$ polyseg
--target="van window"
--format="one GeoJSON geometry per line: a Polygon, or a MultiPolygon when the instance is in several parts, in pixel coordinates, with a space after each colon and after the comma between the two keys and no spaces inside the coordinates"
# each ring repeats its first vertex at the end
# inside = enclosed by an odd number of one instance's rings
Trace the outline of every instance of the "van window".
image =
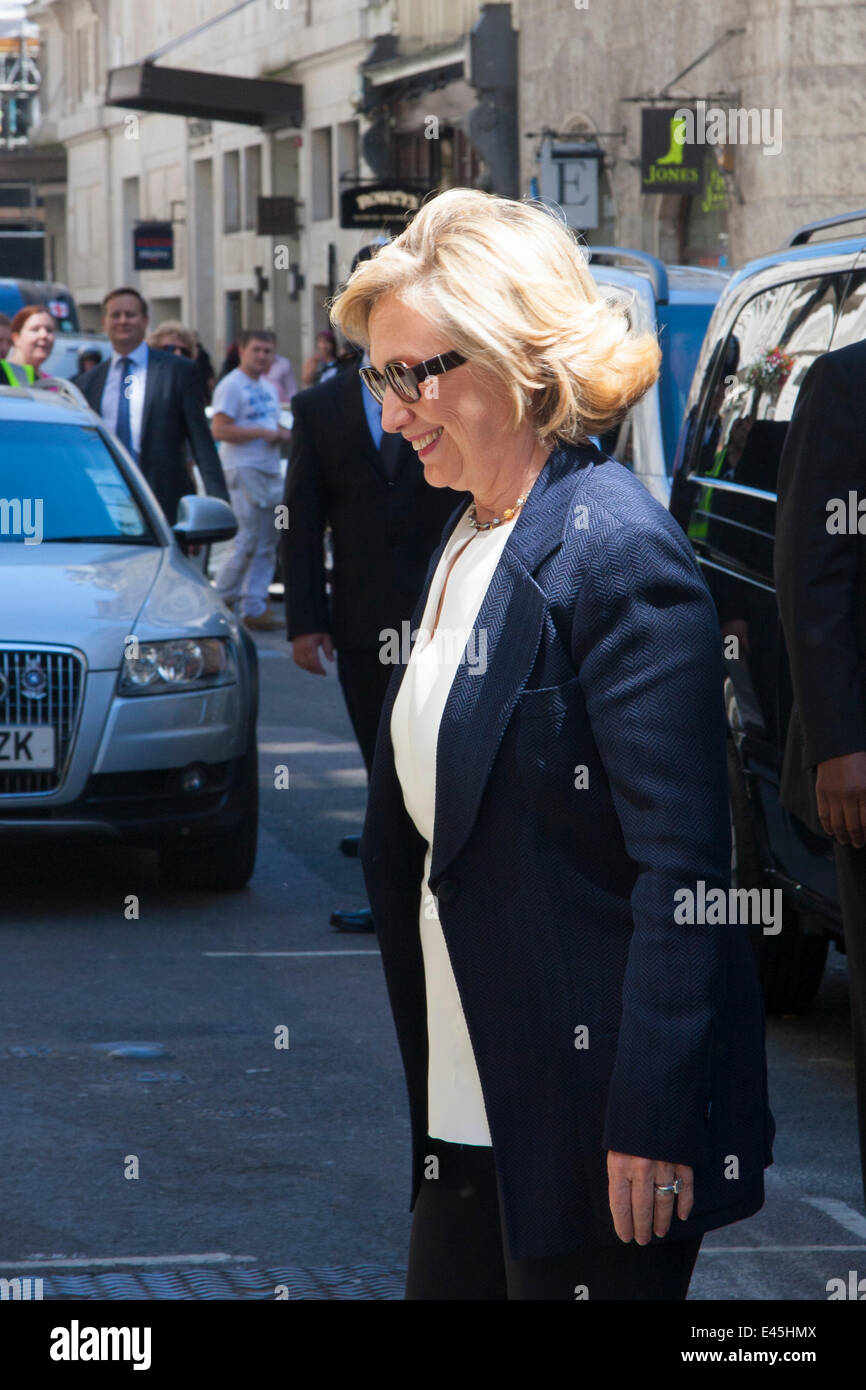
{"type": "Polygon", "coordinates": [[[858,269],[852,274],[850,283],[840,310],[831,344],[833,350],[848,346],[866,339],[866,269],[858,269]]]}
{"type": "Polygon", "coordinates": [[[683,303],[662,305],[658,306],[659,340],[663,352],[659,380],[660,406],[667,472],[671,471],[679,431],[684,415],[687,398],[705,334],[715,303],[707,302],[697,304],[683,303]]]}
{"type": "Polygon", "coordinates": [[[842,274],[784,283],[756,295],[743,306],[716,353],[713,374],[708,378],[701,414],[696,418],[682,487],[688,507],[686,527],[716,606],[724,638],[736,638],[735,649],[748,672],[753,735],[774,744],[778,712],[776,697],[779,639],[773,572],[776,479],[784,440],[803,377],[814,359],[827,350],[848,276],[842,274]]]}
{"type": "MultiPolygon", "coordinates": [[[[828,350],[846,275],[787,282],[755,296],[744,305],[715,358],[714,376],[707,386],[700,437],[692,439],[688,470],[708,480],[718,479],[774,494],[782,444],[804,374],[817,356],[828,350]]],[[[719,488],[710,507],[713,515],[719,515],[719,488]]]]}

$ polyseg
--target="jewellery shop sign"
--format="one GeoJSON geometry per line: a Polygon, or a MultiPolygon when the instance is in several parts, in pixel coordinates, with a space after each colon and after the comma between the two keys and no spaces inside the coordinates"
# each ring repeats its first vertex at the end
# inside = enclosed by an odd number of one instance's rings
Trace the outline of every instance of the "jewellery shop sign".
{"type": "Polygon", "coordinates": [[[695,120],[689,120],[681,106],[676,108],[643,108],[642,113],[641,171],[641,192],[645,194],[680,194],[688,196],[703,194],[705,181],[704,142],[688,138],[695,130],[695,120]]]}
{"type": "Polygon", "coordinates": [[[340,228],[383,230],[396,234],[402,231],[420,207],[424,198],[430,190],[427,186],[421,187],[406,183],[382,182],[383,183],[354,186],[343,190],[340,196],[340,228]]]}

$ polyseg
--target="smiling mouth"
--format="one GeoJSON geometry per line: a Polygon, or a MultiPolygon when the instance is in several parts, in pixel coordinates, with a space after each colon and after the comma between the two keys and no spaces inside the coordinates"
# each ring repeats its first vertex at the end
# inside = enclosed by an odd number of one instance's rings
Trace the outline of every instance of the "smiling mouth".
{"type": "Polygon", "coordinates": [[[439,427],[429,433],[412,440],[412,445],[417,453],[425,449],[441,436],[443,432],[443,427],[439,427]]]}

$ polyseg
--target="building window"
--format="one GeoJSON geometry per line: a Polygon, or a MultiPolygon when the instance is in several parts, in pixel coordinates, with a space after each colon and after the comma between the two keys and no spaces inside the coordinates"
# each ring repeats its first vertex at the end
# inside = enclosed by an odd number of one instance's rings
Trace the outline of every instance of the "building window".
{"type": "Polygon", "coordinates": [[[483,161],[460,128],[442,125],[437,139],[427,139],[422,131],[394,135],[392,144],[394,173],[397,179],[417,179],[432,188],[465,187],[478,187],[485,168],[483,161]]]}
{"type": "Polygon", "coordinates": [[[393,168],[396,179],[418,179],[432,188],[438,186],[441,161],[441,140],[426,140],[421,132],[394,135],[392,145],[393,168]]]}
{"type": "Polygon", "coordinates": [[[357,119],[338,124],[337,130],[337,166],[338,180],[347,183],[358,179],[359,173],[359,125],[357,119]]]}
{"type": "Polygon", "coordinates": [[[228,234],[241,230],[240,163],[240,151],[235,150],[223,154],[223,194],[224,232],[228,234]]]}
{"type": "Polygon", "coordinates": [[[135,285],[134,252],[134,228],[140,216],[140,193],[139,178],[135,176],[122,179],[121,190],[123,229],[123,260],[124,270],[123,283],[135,285]]]}
{"type": "Polygon", "coordinates": [[[227,345],[235,344],[243,327],[242,318],[242,295],[240,291],[228,291],[225,296],[225,340],[227,345]]]}
{"type": "Polygon", "coordinates": [[[245,212],[244,225],[246,229],[256,230],[258,224],[257,207],[258,199],[261,194],[261,146],[248,146],[244,151],[244,170],[245,212]]]}
{"type": "Polygon", "coordinates": [[[74,31],[74,55],[73,80],[76,102],[80,103],[96,90],[96,46],[97,22],[95,19],[82,25],[74,31]]]}
{"type": "Polygon", "coordinates": [[[332,162],[332,138],[330,126],[313,130],[311,143],[312,213],[313,220],[323,220],[331,218],[333,214],[332,185],[333,181],[332,162]]]}

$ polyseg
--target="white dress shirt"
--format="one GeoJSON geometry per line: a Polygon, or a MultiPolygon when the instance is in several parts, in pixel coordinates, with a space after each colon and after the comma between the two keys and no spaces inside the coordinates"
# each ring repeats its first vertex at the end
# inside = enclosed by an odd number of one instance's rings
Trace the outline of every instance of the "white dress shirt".
{"type": "MultiPolygon", "coordinates": [[[[126,355],[132,364],[126,375],[134,378],[130,385],[129,403],[130,409],[130,430],[132,447],[137,460],[140,450],[149,348],[145,340],[135,349],[126,355]]],[[[119,365],[123,356],[112,350],[110,365],[100,404],[100,415],[111,430],[116,433],[117,416],[124,373],[119,365]]]]}
{"type": "Polygon", "coordinates": [[[419,632],[394,703],[390,726],[396,769],[408,814],[427,843],[421,891],[419,923],[425,974],[429,1054],[428,1073],[428,1134],[446,1141],[481,1146],[492,1144],[472,1045],[429,881],[434,830],[437,743],[440,721],[458,666],[463,659],[470,669],[469,679],[482,680],[487,656],[485,635],[473,626],[515,519],[487,532],[475,532],[463,515],[451,535],[435,571],[419,632]],[[468,542],[448,576],[442,610],[433,637],[428,638],[451,559],[468,542]]]}

